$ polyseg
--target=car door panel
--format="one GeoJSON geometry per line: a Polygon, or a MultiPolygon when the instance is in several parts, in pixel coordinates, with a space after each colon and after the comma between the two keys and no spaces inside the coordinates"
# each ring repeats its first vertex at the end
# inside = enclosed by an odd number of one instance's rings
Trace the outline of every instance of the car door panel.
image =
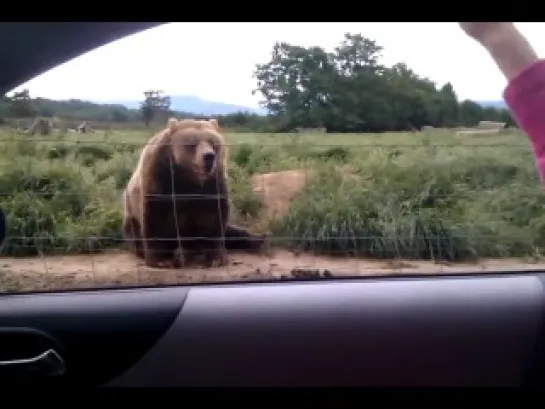
{"type": "MultiPolygon", "coordinates": [[[[539,378],[543,372],[539,358],[545,296],[541,275],[521,274],[515,275],[426,278],[381,279],[206,285],[200,286],[10,295],[0,296],[0,362],[36,356],[51,349],[60,354],[67,370],[61,375],[35,374],[34,378],[24,371],[14,371],[0,365],[1,382],[38,382],[63,385],[156,386],[251,386],[274,385],[302,386],[399,385],[408,386],[523,385],[530,374],[539,378]]],[[[56,361],[49,359],[48,371],[57,368],[56,361]]]]}
{"type": "Polygon", "coordinates": [[[134,366],[111,382],[109,386],[263,386],[267,385],[310,386],[390,386],[394,385],[413,386],[521,385],[533,355],[536,336],[543,317],[544,298],[542,281],[534,276],[505,277],[438,278],[422,280],[371,280],[364,282],[346,282],[290,283],[192,288],[175,322],[157,344],[134,366]]]}

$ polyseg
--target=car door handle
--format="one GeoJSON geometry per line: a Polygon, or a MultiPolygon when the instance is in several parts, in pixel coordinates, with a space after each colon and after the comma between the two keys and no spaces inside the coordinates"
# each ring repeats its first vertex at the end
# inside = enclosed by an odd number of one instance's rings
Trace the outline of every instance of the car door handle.
{"type": "Polygon", "coordinates": [[[14,372],[23,375],[54,376],[59,376],[64,374],[66,370],[66,366],[65,362],[59,354],[54,349],[50,349],[34,357],[23,359],[8,360],[0,361],[0,372],[14,372]]]}

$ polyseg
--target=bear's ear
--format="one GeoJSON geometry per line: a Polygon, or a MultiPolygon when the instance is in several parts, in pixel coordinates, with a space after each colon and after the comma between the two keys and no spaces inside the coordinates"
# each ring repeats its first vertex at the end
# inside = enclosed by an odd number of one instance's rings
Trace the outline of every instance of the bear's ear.
{"type": "Polygon", "coordinates": [[[168,129],[171,131],[175,131],[177,127],[178,123],[178,120],[175,118],[170,118],[168,121],[167,126],[168,124],[168,129]]]}
{"type": "Polygon", "coordinates": [[[220,130],[220,127],[218,121],[215,119],[210,119],[208,122],[212,125],[215,130],[218,131],[220,130]]]}

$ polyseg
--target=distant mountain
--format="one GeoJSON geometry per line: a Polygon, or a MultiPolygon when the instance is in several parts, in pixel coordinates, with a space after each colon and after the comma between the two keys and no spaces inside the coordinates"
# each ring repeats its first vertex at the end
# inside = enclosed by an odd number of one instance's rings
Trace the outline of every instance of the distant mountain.
{"type": "MultiPolygon", "coordinates": [[[[266,113],[264,110],[257,108],[252,108],[238,105],[219,102],[209,101],[196,96],[182,96],[176,95],[171,97],[171,110],[181,112],[206,115],[225,115],[237,112],[247,112],[262,115],[266,113]]],[[[113,104],[119,104],[131,109],[138,109],[141,101],[129,100],[114,100],[112,101],[105,101],[102,103],[113,104]]]]}
{"type": "MultiPolygon", "coordinates": [[[[253,108],[232,104],[210,101],[203,99],[197,96],[181,95],[175,95],[171,97],[171,109],[174,111],[206,115],[225,115],[237,112],[247,112],[262,115],[266,115],[266,110],[258,108],[253,108]]],[[[102,101],[103,104],[117,104],[125,106],[130,109],[138,109],[141,101],[131,100],[112,100],[110,101],[102,101]]],[[[502,100],[484,100],[475,102],[484,107],[506,108],[506,103],[502,100]]]]}
{"type": "Polygon", "coordinates": [[[495,101],[474,101],[478,104],[484,107],[504,108],[506,108],[506,105],[504,101],[502,100],[497,100],[495,101]]]}

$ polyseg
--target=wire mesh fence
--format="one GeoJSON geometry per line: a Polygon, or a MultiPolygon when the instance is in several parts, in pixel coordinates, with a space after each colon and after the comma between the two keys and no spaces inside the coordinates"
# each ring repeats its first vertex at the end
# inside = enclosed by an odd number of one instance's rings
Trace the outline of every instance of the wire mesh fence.
{"type": "MultiPolygon", "coordinates": [[[[154,220],[167,226],[165,236],[134,234],[130,244],[123,232],[125,214],[123,194],[152,132],[138,131],[97,131],[91,134],[58,134],[44,137],[24,135],[5,129],[0,131],[0,204],[8,219],[8,236],[0,252],[0,290],[32,290],[42,288],[73,288],[92,285],[127,285],[244,280],[258,278],[307,277],[427,272],[431,274],[498,269],[538,269],[545,246],[545,200],[535,169],[533,155],[525,136],[514,130],[484,136],[447,130],[424,132],[371,134],[237,134],[225,133],[227,179],[224,191],[186,187],[172,167],[169,179],[172,188],[146,192],[146,200],[137,203],[155,203],[154,220]],[[201,226],[213,226],[222,211],[229,213],[228,224],[243,229],[256,241],[266,234],[265,242],[258,252],[227,251],[227,258],[219,267],[206,265],[207,254],[225,246],[228,250],[240,237],[229,237],[225,230],[215,235],[201,226]],[[167,251],[171,260],[184,262],[149,267],[133,246],[146,247],[152,241],[158,252],[167,251]],[[216,207],[224,201],[227,207],[216,207]]],[[[200,172],[198,161],[183,169],[200,172]]],[[[194,146],[179,148],[197,155],[194,146]]]]}

